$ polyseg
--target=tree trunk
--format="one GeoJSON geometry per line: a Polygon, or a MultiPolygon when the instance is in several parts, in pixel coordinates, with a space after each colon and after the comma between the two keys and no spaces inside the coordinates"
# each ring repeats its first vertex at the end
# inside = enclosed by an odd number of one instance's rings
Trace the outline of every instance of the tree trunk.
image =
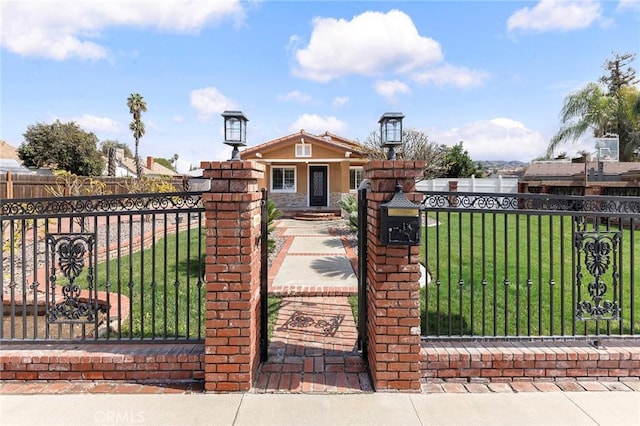
{"type": "Polygon", "coordinates": [[[139,138],[135,138],[135,158],[136,174],[138,179],[142,178],[143,171],[138,152],[139,142],[139,138]]]}

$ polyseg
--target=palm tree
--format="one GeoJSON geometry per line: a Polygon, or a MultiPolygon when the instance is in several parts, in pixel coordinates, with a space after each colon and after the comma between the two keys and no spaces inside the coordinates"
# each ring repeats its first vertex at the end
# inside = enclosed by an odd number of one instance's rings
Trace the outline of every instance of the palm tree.
{"type": "Polygon", "coordinates": [[[142,167],[139,155],[139,140],[145,133],[145,126],[141,119],[142,113],[147,111],[147,106],[143,96],[138,93],[131,93],[127,100],[127,105],[131,114],[133,115],[133,121],[131,122],[129,127],[133,134],[135,141],[135,155],[134,159],[136,167],[136,173],[139,180],[142,175],[142,167]]]}
{"type": "Polygon", "coordinates": [[[619,135],[620,139],[620,158],[624,161],[636,161],[640,160],[640,90],[632,86],[627,86],[621,88],[618,92],[618,97],[617,126],[616,131],[619,135]]]}
{"type": "Polygon", "coordinates": [[[594,137],[602,137],[616,128],[617,98],[606,94],[600,85],[596,83],[589,83],[582,89],[567,96],[564,101],[560,116],[562,125],[557,134],[552,138],[547,150],[547,156],[552,158],[554,149],[560,144],[566,142],[575,142],[588,131],[592,130],[594,137]]]}

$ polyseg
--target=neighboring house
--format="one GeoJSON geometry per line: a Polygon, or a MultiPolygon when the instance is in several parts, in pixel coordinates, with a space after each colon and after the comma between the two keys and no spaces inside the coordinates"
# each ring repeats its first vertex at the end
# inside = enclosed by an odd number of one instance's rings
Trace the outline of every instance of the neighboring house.
{"type": "Polygon", "coordinates": [[[640,196],[640,162],[594,162],[582,163],[560,162],[533,162],[525,172],[521,184],[521,192],[533,192],[572,195],[617,195],[640,196]]]}
{"type": "Polygon", "coordinates": [[[327,132],[321,135],[315,135],[302,131],[255,146],[246,148],[241,154],[243,160],[253,160],[265,165],[265,178],[259,182],[260,187],[268,188],[270,199],[274,201],[278,207],[286,212],[310,210],[337,210],[339,200],[346,194],[355,193],[362,179],[363,173],[363,166],[368,160],[363,154],[363,147],[355,142],[327,132]]]}
{"type": "Polygon", "coordinates": [[[22,163],[17,154],[16,148],[6,142],[2,140],[0,143],[0,172],[4,173],[8,172],[15,173],[31,173],[28,169],[22,166],[22,163]]]}
{"type": "Polygon", "coordinates": [[[0,140],[0,159],[20,161],[19,157],[17,153],[17,149],[3,140],[0,140]]]}
{"type": "Polygon", "coordinates": [[[0,173],[5,174],[9,172],[13,174],[46,175],[51,175],[52,173],[50,169],[46,168],[30,168],[23,166],[22,162],[17,153],[17,149],[5,141],[0,139],[0,173]]]}
{"type": "MultiPolygon", "coordinates": [[[[134,159],[126,157],[123,149],[116,149],[116,158],[115,177],[137,177],[136,167],[134,159]]],[[[143,176],[155,177],[166,176],[182,176],[173,170],[155,162],[154,157],[148,156],[145,163],[143,163],[142,172],[143,176]]],[[[108,175],[108,158],[104,157],[106,165],[104,175],[108,175]]]]}

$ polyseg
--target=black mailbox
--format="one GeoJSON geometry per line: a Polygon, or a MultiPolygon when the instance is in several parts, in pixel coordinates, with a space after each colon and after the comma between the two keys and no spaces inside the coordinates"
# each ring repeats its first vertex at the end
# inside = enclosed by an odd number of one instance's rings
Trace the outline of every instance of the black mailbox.
{"type": "Polygon", "coordinates": [[[390,245],[420,245],[421,235],[420,207],[408,200],[402,191],[402,186],[397,184],[395,193],[390,201],[381,205],[380,237],[383,244],[390,245]]]}

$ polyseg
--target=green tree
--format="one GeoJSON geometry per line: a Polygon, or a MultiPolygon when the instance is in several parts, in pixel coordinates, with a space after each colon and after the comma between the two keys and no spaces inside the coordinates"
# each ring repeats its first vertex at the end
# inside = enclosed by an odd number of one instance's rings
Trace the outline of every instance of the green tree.
{"type": "Polygon", "coordinates": [[[122,143],[116,140],[105,140],[100,143],[100,150],[103,155],[108,155],[109,148],[123,149],[125,158],[133,158],[134,156],[130,148],[127,143],[122,143]]]}
{"type": "Polygon", "coordinates": [[[64,170],[79,176],[98,176],[102,174],[105,166],[104,160],[97,148],[98,139],[94,134],[83,130],[74,122],[63,123],[58,120],[52,124],[40,123],[29,126],[24,134],[24,141],[16,151],[26,167],[51,167],[60,170],[64,170]]]}
{"type": "Polygon", "coordinates": [[[547,149],[547,156],[552,159],[555,148],[562,143],[569,142],[575,142],[590,129],[595,137],[602,137],[610,132],[613,128],[616,112],[616,98],[606,95],[602,87],[596,83],[588,83],[584,88],[567,96],[564,101],[561,111],[560,117],[562,124],[560,129],[552,139],[547,149]]]}
{"type": "Polygon", "coordinates": [[[621,88],[618,92],[617,100],[616,123],[616,131],[619,137],[620,143],[620,157],[621,161],[640,161],[640,90],[635,86],[627,86],[621,88]]]}
{"type": "Polygon", "coordinates": [[[174,166],[171,160],[169,159],[159,157],[155,157],[154,160],[157,163],[171,170],[172,170],[176,171],[174,166]]]}
{"type": "Polygon", "coordinates": [[[451,147],[447,147],[444,156],[444,164],[445,170],[444,177],[453,178],[465,178],[474,175],[477,171],[474,162],[469,155],[467,150],[464,150],[462,140],[459,143],[451,147]]]}
{"type": "MultiPolygon", "coordinates": [[[[425,160],[426,164],[423,177],[429,179],[441,176],[445,172],[444,163],[444,155],[446,147],[430,141],[425,133],[414,129],[403,129],[402,135],[403,145],[398,151],[397,158],[405,160],[425,160]]],[[[366,156],[371,159],[386,160],[387,156],[386,149],[381,145],[379,132],[375,131],[370,133],[362,144],[364,148],[366,156]]]]}
{"type": "Polygon", "coordinates": [[[598,83],[589,83],[582,89],[572,93],[565,98],[560,115],[561,127],[557,134],[552,138],[547,149],[547,158],[553,158],[553,152],[560,144],[568,142],[575,142],[586,133],[591,132],[594,137],[602,137],[609,134],[616,134],[619,138],[620,161],[633,161],[638,159],[638,151],[640,147],[640,98],[638,92],[638,88],[634,85],[637,81],[634,70],[628,66],[635,56],[634,54],[616,55],[613,59],[606,62],[604,68],[609,72],[599,80],[604,86],[598,83]]]}
{"type": "Polygon", "coordinates": [[[144,123],[141,119],[142,113],[147,111],[147,106],[143,96],[138,93],[131,93],[127,100],[127,105],[133,117],[133,119],[129,127],[133,134],[135,142],[135,152],[134,161],[135,161],[137,177],[140,178],[143,170],[139,155],[139,140],[145,133],[145,127],[144,123]]]}
{"type": "Polygon", "coordinates": [[[169,161],[173,164],[173,168],[177,173],[177,162],[179,158],[179,156],[176,152],[169,161]]]}
{"type": "Polygon", "coordinates": [[[603,67],[608,73],[608,75],[603,76],[598,80],[607,87],[609,96],[616,96],[619,90],[623,87],[628,86],[632,86],[638,82],[636,75],[636,71],[630,67],[630,63],[635,59],[636,54],[626,53],[621,55],[615,54],[614,58],[606,61],[603,67]]]}

